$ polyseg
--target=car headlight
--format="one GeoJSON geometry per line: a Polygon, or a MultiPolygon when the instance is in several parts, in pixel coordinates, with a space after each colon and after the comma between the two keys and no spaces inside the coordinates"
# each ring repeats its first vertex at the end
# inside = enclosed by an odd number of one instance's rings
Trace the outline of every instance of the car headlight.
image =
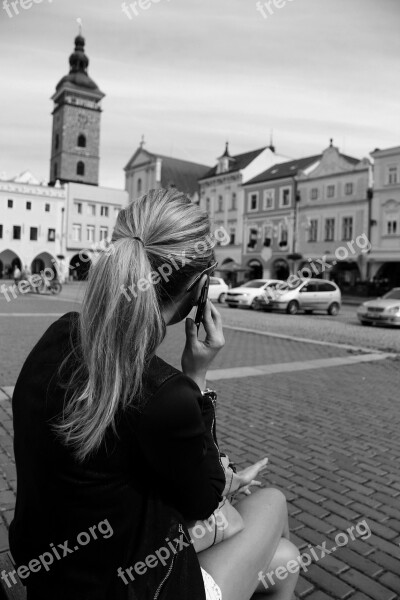
{"type": "Polygon", "coordinates": [[[395,314],[400,312],[400,305],[386,309],[388,313],[395,314]]]}

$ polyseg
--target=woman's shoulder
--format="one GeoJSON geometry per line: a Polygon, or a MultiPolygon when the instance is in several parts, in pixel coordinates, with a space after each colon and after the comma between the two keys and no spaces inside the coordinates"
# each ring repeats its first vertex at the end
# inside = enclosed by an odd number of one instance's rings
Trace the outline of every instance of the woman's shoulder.
{"type": "Polygon", "coordinates": [[[194,422],[201,422],[201,414],[200,405],[202,397],[201,392],[196,383],[190,378],[158,357],[154,358],[146,375],[145,382],[146,405],[142,415],[145,419],[157,420],[165,426],[183,427],[194,422]]]}

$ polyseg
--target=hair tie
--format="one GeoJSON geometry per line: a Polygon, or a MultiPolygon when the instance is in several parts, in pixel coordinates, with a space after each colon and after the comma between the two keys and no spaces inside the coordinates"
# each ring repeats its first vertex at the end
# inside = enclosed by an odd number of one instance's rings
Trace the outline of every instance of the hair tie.
{"type": "Polygon", "coordinates": [[[140,237],[136,237],[134,235],[132,239],[139,241],[143,246],[144,247],[145,245],[143,241],[140,237]]]}

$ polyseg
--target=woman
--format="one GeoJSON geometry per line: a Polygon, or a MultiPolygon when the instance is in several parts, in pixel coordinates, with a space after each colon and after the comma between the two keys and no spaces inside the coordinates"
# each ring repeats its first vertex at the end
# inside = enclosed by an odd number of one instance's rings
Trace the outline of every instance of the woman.
{"type": "MultiPolygon", "coordinates": [[[[267,590],[261,579],[264,573],[290,561],[298,552],[288,540],[287,512],[283,495],[275,490],[259,490],[236,505],[244,521],[244,528],[240,533],[196,555],[185,523],[209,517],[218,506],[225,487],[225,471],[212,436],[213,404],[206,388],[206,371],[224,343],[220,315],[209,302],[204,313],[205,342],[199,341],[194,321],[186,319],[186,344],[182,357],[182,373],[154,355],[165,335],[165,326],[182,321],[196,304],[211,269],[214,245],[207,215],[176,190],[154,190],[120,211],[110,246],[92,266],[81,314],[68,313],[50,327],[25,361],[15,389],[13,403],[18,490],[15,517],[10,529],[10,547],[17,565],[16,570],[28,590],[28,599],[139,599],[204,600],[206,592],[211,599],[244,600],[267,590]]],[[[291,598],[297,575],[292,573],[283,581],[278,580],[267,593],[281,600],[291,598]]],[[[243,486],[250,484],[264,462],[238,473],[243,486]]]]}

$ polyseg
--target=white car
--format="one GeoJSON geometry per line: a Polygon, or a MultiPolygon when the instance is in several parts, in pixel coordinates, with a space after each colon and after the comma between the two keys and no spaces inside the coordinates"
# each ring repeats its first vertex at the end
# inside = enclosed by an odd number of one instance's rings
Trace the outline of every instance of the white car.
{"type": "Polygon", "coordinates": [[[268,287],[275,287],[277,283],[281,284],[282,281],[275,279],[256,279],[247,282],[240,287],[232,288],[227,294],[226,299],[226,303],[231,307],[245,306],[255,309],[258,305],[257,298],[263,296],[268,287]]]}
{"type": "Polygon", "coordinates": [[[336,316],[339,312],[341,305],[341,292],[338,286],[332,281],[304,278],[306,279],[300,279],[293,285],[286,284],[276,291],[274,295],[271,299],[271,308],[279,310],[285,310],[288,314],[295,315],[300,310],[310,314],[315,311],[325,311],[332,316],[336,316]]]}
{"type": "Polygon", "coordinates": [[[210,282],[208,296],[209,300],[219,301],[217,302],[222,303],[226,300],[226,295],[229,289],[229,287],[222,278],[212,276],[210,278],[210,282]]]}
{"type": "Polygon", "coordinates": [[[385,325],[400,326],[400,289],[398,286],[390,291],[381,298],[364,302],[357,310],[357,316],[362,325],[372,324],[385,325]]]}

